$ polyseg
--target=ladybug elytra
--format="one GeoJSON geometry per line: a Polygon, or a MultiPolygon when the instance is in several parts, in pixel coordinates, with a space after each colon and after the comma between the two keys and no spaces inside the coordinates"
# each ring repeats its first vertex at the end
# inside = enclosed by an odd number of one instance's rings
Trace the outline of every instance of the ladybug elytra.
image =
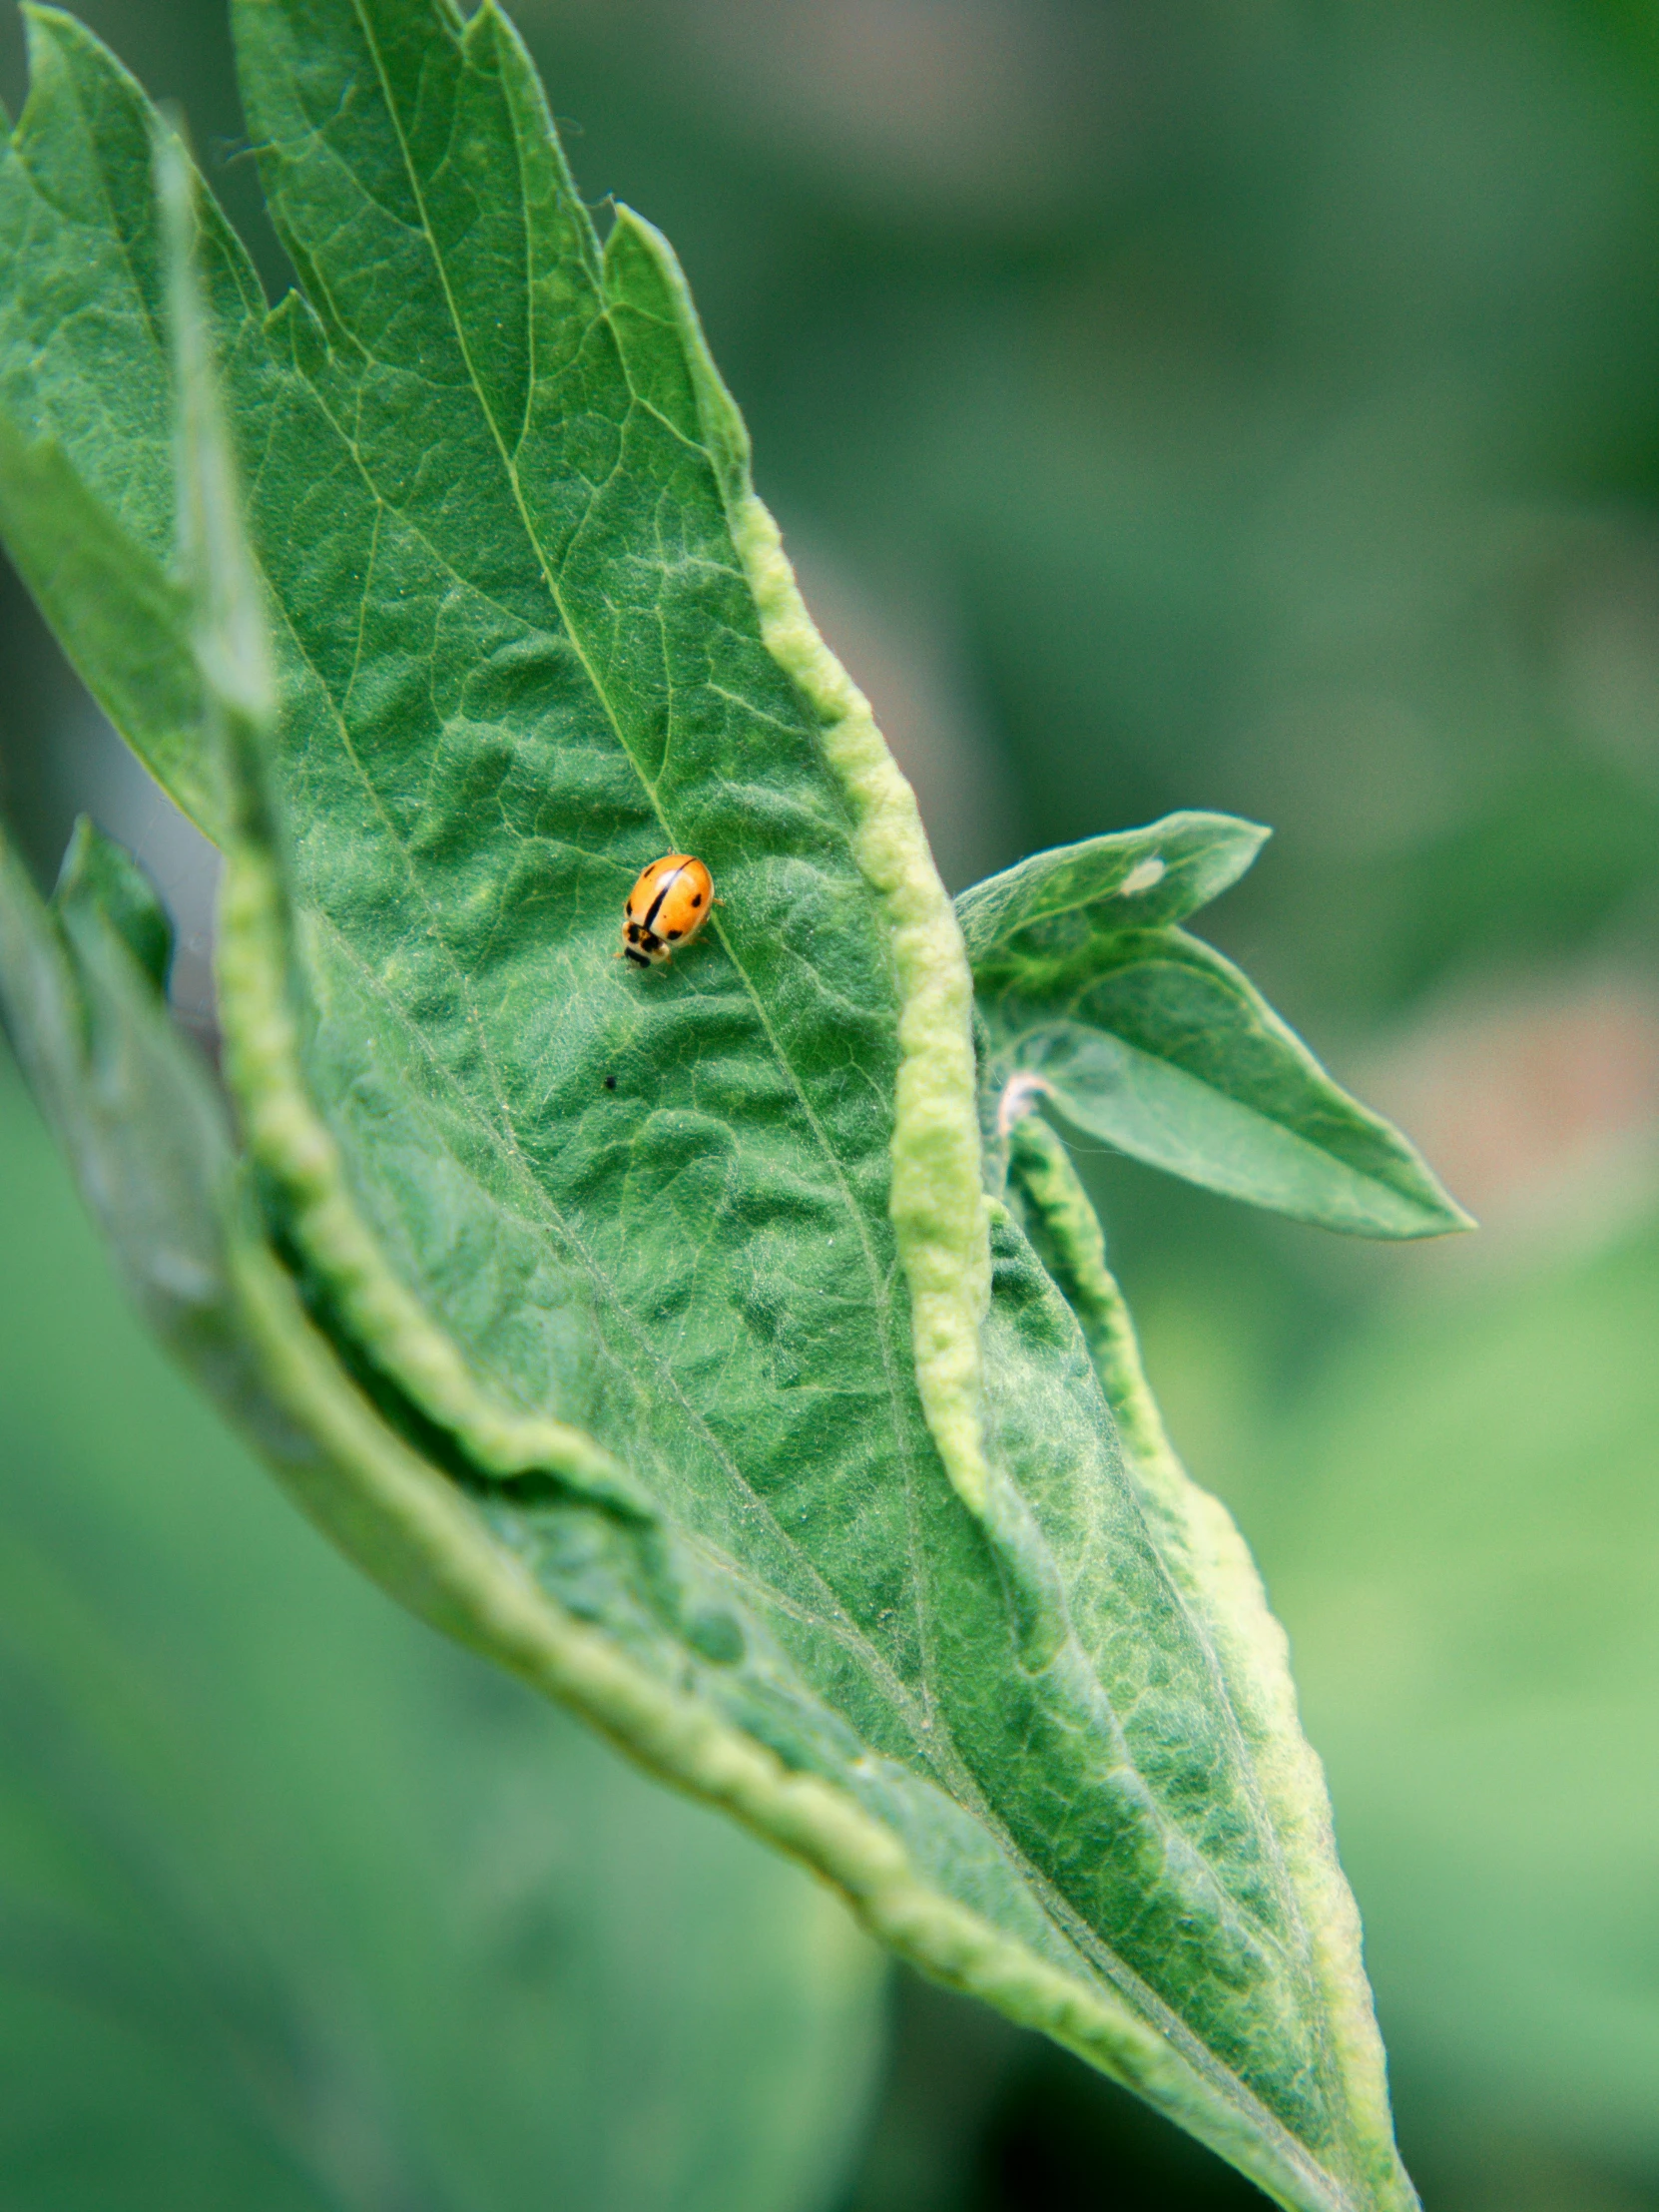
{"type": "Polygon", "coordinates": [[[641,872],[626,901],[621,956],[643,968],[667,963],[676,949],[692,942],[707,920],[714,901],[712,877],[706,863],[690,855],[671,852],[652,862],[641,872]]]}

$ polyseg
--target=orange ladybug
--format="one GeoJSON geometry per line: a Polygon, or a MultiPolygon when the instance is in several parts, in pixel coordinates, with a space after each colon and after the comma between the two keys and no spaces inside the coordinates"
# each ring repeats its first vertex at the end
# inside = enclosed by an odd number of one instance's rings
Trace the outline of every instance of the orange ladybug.
{"type": "Polygon", "coordinates": [[[644,868],[626,900],[621,955],[642,968],[668,963],[675,948],[691,943],[703,926],[715,901],[711,872],[702,860],[682,853],[668,853],[644,868]]]}

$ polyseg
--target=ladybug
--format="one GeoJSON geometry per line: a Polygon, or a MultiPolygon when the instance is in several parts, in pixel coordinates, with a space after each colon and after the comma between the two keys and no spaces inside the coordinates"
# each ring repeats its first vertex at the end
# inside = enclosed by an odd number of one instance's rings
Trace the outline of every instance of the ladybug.
{"type": "Polygon", "coordinates": [[[668,963],[675,947],[690,943],[703,927],[715,902],[711,872],[703,860],[681,853],[668,853],[643,869],[626,901],[621,955],[642,968],[668,963]]]}

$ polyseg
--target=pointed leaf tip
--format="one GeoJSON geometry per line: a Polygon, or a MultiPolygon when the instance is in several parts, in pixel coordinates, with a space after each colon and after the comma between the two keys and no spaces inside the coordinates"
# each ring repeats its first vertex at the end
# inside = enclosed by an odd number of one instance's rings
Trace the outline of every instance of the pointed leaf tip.
{"type": "Polygon", "coordinates": [[[59,911],[97,910],[123,940],[161,993],[165,993],[176,939],[173,923],[148,872],[126,848],[100,831],[87,816],[78,817],[53,895],[53,906],[59,911]]]}
{"type": "Polygon", "coordinates": [[[1093,945],[1126,929],[1167,924],[1185,919],[1231,886],[1251,866],[1271,830],[1227,815],[1183,812],[1138,830],[1103,835],[1038,853],[959,895],[956,905],[970,959],[981,981],[1010,968],[1085,966],[1093,945]]]}
{"type": "Polygon", "coordinates": [[[1124,930],[1065,968],[1003,969],[982,1000],[995,1042],[995,1082],[1038,1084],[1069,1123],[1128,1154],[1201,1186],[1342,1233],[1390,1239],[1437,1237],[1473,1226],[1405,1137],[1343,1090],[1234,964],[1182,930],[1124,930]]]}

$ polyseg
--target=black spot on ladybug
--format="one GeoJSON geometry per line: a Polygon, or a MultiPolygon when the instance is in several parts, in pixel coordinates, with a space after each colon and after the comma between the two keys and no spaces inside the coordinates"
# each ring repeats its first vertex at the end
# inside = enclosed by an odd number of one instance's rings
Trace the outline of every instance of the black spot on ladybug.
{"type": "Polygon", "coordinates": [[[682,936],[683,932],[678,929],[669,929],[666,934],[669,941],[676,941],[682,936]]]}
{"type": "Polygon", "coordinates": [[[691,903],[695,907],[700,907],[703,901],[703,894],[700,892],[694,893],[691,903]]]}

